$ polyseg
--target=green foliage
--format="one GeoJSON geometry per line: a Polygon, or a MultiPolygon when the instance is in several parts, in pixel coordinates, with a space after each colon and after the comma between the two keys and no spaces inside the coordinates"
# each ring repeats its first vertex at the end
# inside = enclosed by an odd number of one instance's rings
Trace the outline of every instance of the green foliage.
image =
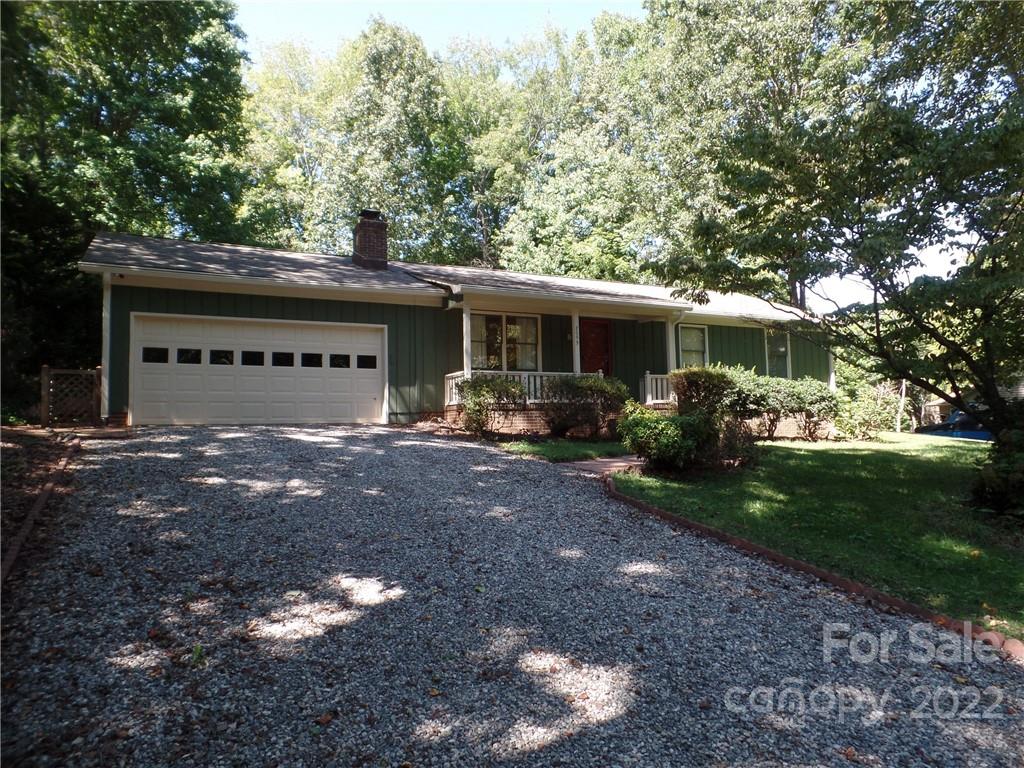
{"type": "Polygon", "coordinates": [[[978,503],[991,509],[1006,513],[1015,514],[1020,521],[1024,522],[1024,430],[1012,430],[1002,435],[1000,440],[994,443],[990,449],[987,463],[982,468],[974,487],[974,496],[978,503]]]}
{"type": "Polygon", "coordinates": [[[669,252],[661,275],[701,300],[709,289],[742,291],[802,305],[808,289],[826,277],[854,278],[869,288],[867,301],[833,310],[815,325],[833,344],[866,359],[888,379],[904,379],[933,395],[947,398],[997,433],[1022,426],[1002,389],[1024,378],[1024,261],[1020,257],[1024,220],[1019,214],[1024,188],[1024,61],[1019,43],[1024,31],[1024,6],[1018,3],[973,4],[942,0],[938,2],[813,4],[724,2],[679,4],[666,1],[652,5],[659,51],[650,62],[666,83],[664,122],[666,174],[679,190],[663,221],[669,252]],[[950,266],[944,275],[918,277],[922,251],[949,253],[950,266]]]}
{"type": "Polygon", "coordinates": [[[628,387],[618,379],[594,375],[555,377],[545,382],[543,392],[543,406],[544,420],[553,436],[563,437],[574,429],[586,429],[590,435],[597,435],[605,426],[609,417],[621,410],[629,395],[628,387]]]}
{"type": "Polygon", "coordinates": [[[682,470],[690,467],[694,462],[698,445],[698,430],[690,430],[694,425],[693,417],[672,416],[666,417],[632,400],[626,403],[618,427],[619,435],[627,449],[642,458],[650,468],[665,470],[682,470]]]}
{"type": "Polygon", "coordinates": [[[241,212],[251,242],[311,250],[350,254],[355,217],[361,208],[381,209],[390,224],[389,237],[393,257],[418,261],[468,263],[479,252],[480,244],[473,239],[476,222],[467,206],[463,174],[471,173],[466,117],[448,111],[468,107],[445,99],[443,67],[414,33],[376,18],[356,39],[341,46],[332,58],[319,58],[300,46],[289,44],[273,49],[251,76],[252,93],[246,105],[246,121],[254,135],[244,159],[253,177],[241,212]]]}
{"type": "Polygon", "coordinates": [[[774,439],[777,428],[782,419],[793,414],[793,400],[790,380],[776,377],[758,377],[758,391],[761,410],[760,418],[762,431],[768,439],[774,439]]]}
{"type": "Polygon", "coordinates": [[[134,233],[230,240],[243,236],[234,225],[234,211],[243,179],[234,159],[243,142],[240,33],[233,23],[234,6],[220,2],[113,3],[2,3],[2,213],[0,217],[3,320],[2,377],[4,402],[21,409],[38,400],[38,372],[41,364],[73,368],[94,366],[99,362],[101,293],[97,277],[81,275],[75,265],[96,228],[134,233]]]}
{"type": "Polygon", "coordinates": [[[885,435],[877,442],[777,442],[763,448],[759,465],[750,471],[676,480],[626,472],[615,477],[618,490],[664,509],[873,586],[943,614],[954,616],[1024,639],[1024,551],[1012,520],[983,515],[965,504],[965,490],[987,450],[983,443],[920,435],[885,435]]]}
{"type": "MultiPolygon", "coordinates": [[[[839,409],[835,422],[838,434],[842,437],[860,440],[875,439],[881,431],[894,430],[898,411],[900,413],[900,393],[896,385],[869,371],[840,360],[836,362],[836,378],[839,409]]],[[[908,386],[904,400],[903,411],[899,416],[902,427],[912,428],[914,422],[910,415],[911,407],[920,404],[921,390],[908,386]]]]}
{"type": "Polygon", "coordinates": [[[822,437],[822,431],[838,414],[838,401],[835,395],[826,384],[810,377],[787,381],[790,392],[792,413],[796,416],[802,434],[807,440],[815,441],[822,437]]]}
{"type": "Polygon", "coordinates": [[[660,414],[633,401],[628,401],[617,429],[624,445],[643,459],[648,466],[654,469],[679,472],[747,464],[756,460],[757,453],[753,437],[745,421],[733,417],[717,418],[705,411],[691,410],[683,414],[667,416],[660,414]]]}
{"type": "Polygon", "coordinates": [[[525,390],[521,382],[494,376],[484,376],[478,375],[458,382],[457,388],[463,407],[464,427],[473,434],[484,436],[493,432],[499,419],[513,409],[523,407],[526,400],[525,390]]]}
{"type": "Polygon", "coordinates": [[[25,426],[28,422],[19,414],[12,410],[5,402],[0,408],[0,424],[7,426],[25,426]]]}
{"type": "Polygon", "coordinates": [[[703,413],[716,420],[728,410],[729,396],[734,390],[733,378],[725,370],[715,367],[694,367],[674,370],[669,375],[671,384],[676,395],[678,409],[681,416],[690,413],[703,413]]]}

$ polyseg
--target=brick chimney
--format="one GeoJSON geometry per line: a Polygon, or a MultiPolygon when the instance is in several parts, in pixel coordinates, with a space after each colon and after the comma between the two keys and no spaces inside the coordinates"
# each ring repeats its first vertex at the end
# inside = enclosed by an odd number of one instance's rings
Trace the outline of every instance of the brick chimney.
{"type": "Polygon", "coordinates": [[[354,230],[354,246],[353,261],[356,265],[368,269],[382,270],[387,268],[388,259],[387,238],[387,224],[379,211],[365,209],[360,211],[358,220],[354,230]]]}

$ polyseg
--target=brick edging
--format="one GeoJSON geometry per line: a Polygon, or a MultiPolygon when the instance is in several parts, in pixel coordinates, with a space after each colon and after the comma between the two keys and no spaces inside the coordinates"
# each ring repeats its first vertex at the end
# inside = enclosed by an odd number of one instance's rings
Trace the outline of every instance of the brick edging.
{"type": "Polygon", "coordinates": [[[25,518],[14,540],[4,553],[0,567],[0,583],[4,582],[11,571],[23,545],[31,532],[36,518],[45,505],[53,491],[62,478],[70,459],[80,447],[80,441],[77,437],[71,443],[67,450],[51,471],[36,499],[25,518]]]}
{"type": "Polygon", "coordinates": [[[1007,638],[997,631],[987,631],[967,621],[957,620],[931,611],[921,606],[883,592],[864,584],[841,576],[835,573],[709,526],[669,512],[623,493],[616,488],[611,471],[602,475],[602,483],[608,495],[639,510],[659,518],[676,527],[695,532],[722,542],[741,550],[794,570],[809,574],[844,591],[936,625],[941,628],[963,636],[966,629],[974,639],[995,647],[1018,661],[1024,661],[1024,643],[1014,638],[1007,638]]]}

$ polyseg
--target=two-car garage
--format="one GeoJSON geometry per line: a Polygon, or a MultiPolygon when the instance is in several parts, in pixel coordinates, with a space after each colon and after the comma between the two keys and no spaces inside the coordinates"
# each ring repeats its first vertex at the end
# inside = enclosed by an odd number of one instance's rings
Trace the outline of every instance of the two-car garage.
{"type": "Polygon", "coordinates": [[[131,327],[129,418],[136,424],[322,423],[356,422],[377,423],[387,421],[387,359],[385,326],[365,324],[236,319],[133,313],[131,327]]]}

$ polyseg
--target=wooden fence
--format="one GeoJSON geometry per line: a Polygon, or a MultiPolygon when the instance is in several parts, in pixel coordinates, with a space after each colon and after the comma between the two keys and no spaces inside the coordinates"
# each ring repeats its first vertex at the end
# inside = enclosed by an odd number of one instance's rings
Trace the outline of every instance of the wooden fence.
{"type": "Polygon", "coordinates": [[[44,365],[41,370],[41,389],[40,420],[43,427],[58,425],[100,425],[102,372],[100,367],[87,370],[53,369],[44,365]]]}

